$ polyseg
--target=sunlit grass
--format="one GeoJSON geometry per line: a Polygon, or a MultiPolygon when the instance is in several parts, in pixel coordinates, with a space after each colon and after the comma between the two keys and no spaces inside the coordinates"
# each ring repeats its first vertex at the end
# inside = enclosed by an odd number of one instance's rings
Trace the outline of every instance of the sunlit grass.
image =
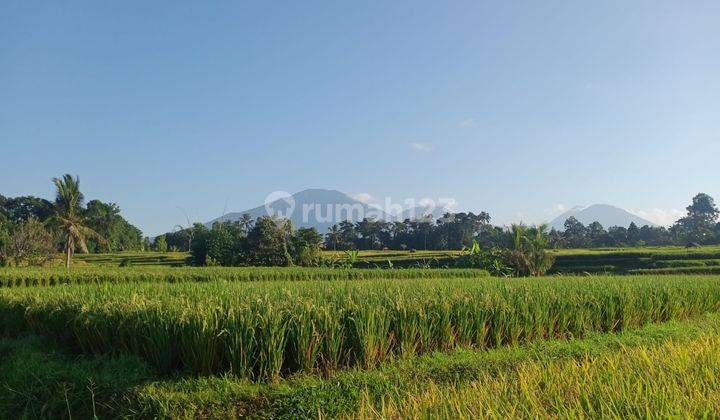
{"type": "Polygon", "coordinates": [[[526,362],[505,371],[492,375],[487,374],[468,385],[453,387],[431,384],[426,390],[399,403],[388,403],[378,408],[373,404],[365,403],[355,417],[370,418],[461,418],[465,419],[488,418],[686,418],[714,418],[720,410],[720,336],[714,334],[703,336],[691,342],[676,343],[670,342],[658,345],[622,349],[614,353],[595,357],[555,362],[526,362]]]}
{"type": "Polygon", "coordinates": [[[0,289],[0,326],[5,333],[28,331],[48,336],[92,355],[118,351],[138,355],[162,372],[184,369],[203,375],[225,372],[258,380],[275,379],[293,372],[324,374],[348,367],[370,368],[395,359],[461,347],[483,349],[551,338],[577,337],[593,331],[610,332],[720,309],[720,277],[582,277],[574,278],[417,280],[413,281],[370,280],[363,282],[283,282],[249,283],[223,281],[200,283],[148,283],[0,289]]]}

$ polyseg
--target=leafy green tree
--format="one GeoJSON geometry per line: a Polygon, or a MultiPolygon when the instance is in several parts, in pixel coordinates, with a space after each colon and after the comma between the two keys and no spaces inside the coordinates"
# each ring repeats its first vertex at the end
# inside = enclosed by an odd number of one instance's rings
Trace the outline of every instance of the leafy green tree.
{"type": "Polygon", "coordinates": [[[508,253],[509,264],[513,267],[516,276],[541,276],[547,273],[551,269],[554,262],[554,256],[547,251],[548,247],[548,225],[541,225],[533,227],[528,227],[521,225],[512,225],[510,231],[513,241],[513,247],[508,253]]]}
{"type": "Polygon", "coordinates": [[[243,237],[241,230],[240,224],[236,222],[227,221],[220,223],[214,223],[208,234],[208,256],[217,263],[223,266],[230,266],[235,265],[239,258],[240,248],[240,241],[243,237]]]}
{"type": "Polygon", "coordinates": [[[695,196],[691,205],[686,208],[687,212],[686,216],[677,221],[673,227],[674,231],[679,238],[688,242],[696,242],[705,244],[711,242],[714,238],[715,226],[717,222],[719,212],[716,206],[713,198],[706,194],[700,193],[695,196]]]}
{"type": "Polygon", "coordinates": [[[321,246],[323,239],[322,237],[315,228],[300,228],[292,235],[292,243],[293,259],[296,265],[311,267],[321,265],[322,261],[322,251],[321,246]]]}
{"type": "Polygon", "coordinates": [[[345,250],[353,249],[357,247],[358,238],[357,231],[354,224],[348,220],[340,222],[339,226],[341,233],[342,240],[338,248],[345,250]]]}
{"type": "Polygon", "coordinates": [[[627,230],[627,241],[628,245],[633,246],[634,246],[641,240],[639,227],[633,222],[631,222],[627,230]]]}
{"type": "Polygon", "coordinates": [[[569,217],[564,224],[565,230],[564,235],[567,246],[573,248],[585,248],[589,246],[588,235],[587,228],[578,220],[574,217],[569,217]]]}
{"type": "MultiPolygon", "coordinates": [[[[142,245],[142,232],[122,217],[120,207],[114,203],[104,203],[98,200],[93,200],[88,202],[84,214],[87,226],[94,230],[108,242],[108,245],[112,251],[127,251],[140,249],[142,245]]],[[[92,251],[96,251],[101,248],[101,244],[91,238],[88,242],[88,248],[92,251]]]]}
{"type": "Polygon", "coordinates": [[[193,229],[191,225],[190,227],[170,232],[164,234],[169,249],[174,249],[185,252],[190,251],[190,247],[192,240],[192,235],[193,229]]]}
{"type": "Polygon", "coordinates": [[[22,196],[24,197],[6,198],[5,196],[0,204],[0,212],[5,214],[8,219],[13,223],[17,224],[21,224],[31,218],[44,222],[53,215],[53,204],[47,200],[31,196],[22,196]]]}
{"type": "MultiPolygon", "coordinates": [[[[2,253],[2,250],[7,243],[9,242],[10,238],[10,233],[12,225],[4,213],[0,212],[0,266],[4,266],[6,263],[5,259],[2,253]]],[[[0,194],[0,204],[2,204],[2,200],[4,197],[0,194]]]]}
{"type": "Polygon", "coordinates": [[[608,240],[606,231],[603,226],[598,222],[596,221],[588,225],[586,230],[588,238],[592,246],[603,246],[608,240]]]}
{"type": "Polygon", "coordinates": [[[60,178],[54,178],[53,182],[56,188],[56,197],[54,207],[54,214],[49,220],[53,226],[57,228],[63,238],[66,256],[66,267],[70,268],[76,247],[83,253],[88,253],[87,239],[91,237],[107,247],[107,241],[99,234],[91,228],[87,226],[82,206],[83,205],[84,197],[80,190],[79,178],[67,174],[60,178]]]}
{"type": "Polygon", "coordinates": [[[55,249],[52,236],[45,228],[44,224],[34,218],[30,218],[25,222],[16,227],[4,243],[0,252],[1,255],[0,260],[15,266],[42,266],[52,259],[55,254],[55,249]]]}
{"type": "Polygon", "coordinates": [[[209,242],[210,232],[203,224],[197,223],[190,228],[192,232],[190,235],[191,240],[189,248],[191,256],[192,264],[198,266],[202,266],[206,264],[209,248],[209,242]]]}
{"type": "Polygon", "coordinates": [[[292,258],[288,250],[288,231],[292,229],[287,221],[281,221],[265,216],[257,219],[253,227],[248,234],[244,246],[245,261],[250,265],[263,266],[287,266],[292,265],[292,258]]]}
{"type": "Polygon", "coordinates": [[[167,242],[166,237],[165,235],[161,235],[155,238],[155,251],[163,253],[168,251],[168,246],[167,242]]]}

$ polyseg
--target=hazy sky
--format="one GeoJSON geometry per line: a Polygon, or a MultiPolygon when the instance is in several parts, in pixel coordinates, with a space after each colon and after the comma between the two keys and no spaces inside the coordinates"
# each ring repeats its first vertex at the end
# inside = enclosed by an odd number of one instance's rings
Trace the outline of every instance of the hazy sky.
{"type": "Polygon", "coordinates": [[[0,194],[52,196],[50,178],[68,172],[80,175],[85,196],[119,203],[126,217],[148,234],[163,232],[186,220],[180,207],[194,220],[207,221],[227,211],[238,211],[261,204],[267,194],[278,189],[293,192],[310,187],[333,188],[368,199],[456,198],[459,209],[488,210],[496,223],[542,221],[575,204],[609,203],[628,209],[661,223],[671,219],[700,191],[720,197],[720,1],[432,1],[290,1],[226,2],[130,1],[44,2],[3,0],[0,7],[0,194]]]}

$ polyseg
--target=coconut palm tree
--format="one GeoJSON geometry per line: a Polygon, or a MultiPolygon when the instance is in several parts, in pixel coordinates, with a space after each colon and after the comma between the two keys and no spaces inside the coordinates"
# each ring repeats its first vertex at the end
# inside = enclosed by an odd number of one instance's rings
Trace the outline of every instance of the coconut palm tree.
{"type": "Polygon", "coordinates": [[[516,276],[541,276],[551,269],[554,262],[554,256],[547,251],[548,245],[548,225],[544,224],[539,226],[529,227],[521,225],[512,225],[510,231],[513,246],[508,255],[510,264],[514,269],[516,276]]]}
{"type": "Polygon", "coordinates": [[[88,253],[86,239],[93,238],[103,245],[108,246],[108,242],[103,237],[93,230],[86,226],[82,209],[84,197],[80,190],[78,177],[73,178],[70,174],[66,174],[61,178],[53,178],[53,182],[56,187],[56,197],[54,205],[54,214],[50,219],[50,223],[54,225],[62,234],[65,248],[66,258],[66,267],[70,268],[75,250],[78,247],[82,253],[88,253]]]}
{"type": "Polygon", "coordinates": [[[242,231],[245,235],[252,229],[254,222],[252,218],[248,213],[244,213],[241,217],[239,221],[240,226],[242,231]]]}
{"type": "Polygon", "coordinates": [[[335,224],[328,228],[328,232],[326,235],[327,242],[332,245],[333,251],[336,251],[338,243],[342,240],[342,233],[340,227],[336,224],[335,224]]]}

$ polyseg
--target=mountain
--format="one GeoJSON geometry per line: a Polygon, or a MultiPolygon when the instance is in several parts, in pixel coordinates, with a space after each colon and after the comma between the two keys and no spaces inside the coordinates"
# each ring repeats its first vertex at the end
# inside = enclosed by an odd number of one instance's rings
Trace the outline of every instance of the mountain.
{"type": "Polygon", "coordinates": [[[294,194],[289,197],[275,199],[266,205],[262,205],[245,211],[229,213],[205,224],[209,227],[215,222],[232,221],[237,221],[245,214],[249,214],[253,220],[260,217],[269,215],[269,210],[279,217],[289,218],[295,228],[315,227],[322,234],[326,233],[329,227],[344,220],[356,222],[361,220],[365,217],[371,217],[384,220],[391,220],[392,217],[380,210],[357,200],[337,190],[317,189],[307,189],[294,194]]]}
{"type": "Polygon", "coordinates": [[[618,226],[627,227],[633,222],[639,227],[646,225],[655,226],[655,224],[620,208],[604,204],[597,204],[587,207],[576,207],[560,215],[550,222],[550,227],[560,230],[564,230],[564,223],[569,217],[574,217],[586,226],[596,221],[603,225],[606,228],[613,226],[618,226]]]}

